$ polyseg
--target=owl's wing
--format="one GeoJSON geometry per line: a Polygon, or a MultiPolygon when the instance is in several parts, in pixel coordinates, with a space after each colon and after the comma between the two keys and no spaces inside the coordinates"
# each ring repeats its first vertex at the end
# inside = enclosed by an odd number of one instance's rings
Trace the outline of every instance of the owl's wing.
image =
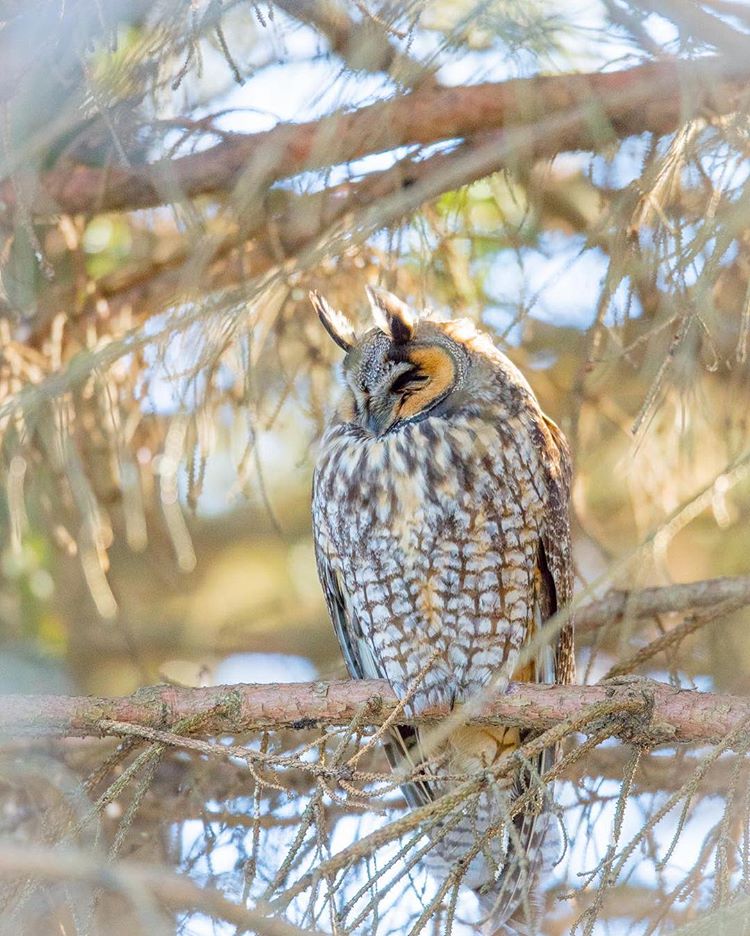
{"type": "Polygon", "coordinates": [[[317,556],[318,569],[330,617],[350,676],[357,679],[382,679],[384,675],[380,670],[364,635],[358,618],[346,596],[338,577],[325,556],[318,551],[317,556]]]}
{"type": "MultiPolygon", "coordinates": [[[[558,606],[558,589],[547,558],[547,548],[545,544],[546,537],[542,537],[538,548],[536,568],[536,584],[533,613],[534,612],[533,633],[538,633],[549,619],[556,613],[558,606]]],[[[552,684],[557,682],[557,662],[556,643],[550,642],[541,647],[536,659],[535,681],[543,683],[552,684]]]]}
{"type": "MultiPolygon", "coordinates": [[[[363,633],[359,620],[349,601],[338,577],[321,551],[316,550],[318,569],[330,617],[350,676],[359,679],[385,679],[385,674],[378,664],[363,633]]],[[[389,733],[389,738],[383,743],[386,755],[393,770],[405,767],[412,773],[423,759],[417,731],[409,726],[395,726],[389,733]]],[[[427,804],[435,798],[435,792],[426,780],[403,784],[401,788],[408,804],[413,807],[427,804]]]]}
{"type": "MultiPolygon", "coordinates": [[[[551,585],[554,589],[554,601],[549,616],[568,606],[572,600],[573,586],[573,564],[569,510],[572,464],[567,440],[555,423],[545,417],[545,427],[547,431],[547,502],[545,506],[545,525],[542,537],[543,554],[551,585]]],[[[574,624],[571,616],[561,630],[557,641],[555,682],[562,684],[573,683],[575,676],[574,639],[574,624]]]]}
{"type": "MultiPolygon", "coordinates": [[[[571,541],[568,508],[571,478],[571,463],[567,441],[555,423],[545,417],[538,440],[543,447],[547,498],[544,520],[537,557],[533,631],[538,632],[550,618],[571,601],[573,583],[571,541]]],[[[522,845],[520,854],[511,840],[506,864],[491,893],[484,898],[484,904],[491,916],[500,911],[505,922],[515,925],[514,931],[525,932],[522,921],[530,909],[533,913],[534,894],[543,870],[555,862],[558,843],[554,818],[546,808],[525,810],[513,819],[515,843],[522,845]]],[[[555,644],[542,647],[536,660],[535,680],[547,683],[569,683],[574,679],[573,626],[571,619],[562,629],[555,644]]],[[[557,754],[556,748],[546,748],[535,763],[536,772],[541,776],[554,764],[557,754]]],[[[524,772],[518,779],[517,795],[524,793],[534,781],[524,772]]]]}

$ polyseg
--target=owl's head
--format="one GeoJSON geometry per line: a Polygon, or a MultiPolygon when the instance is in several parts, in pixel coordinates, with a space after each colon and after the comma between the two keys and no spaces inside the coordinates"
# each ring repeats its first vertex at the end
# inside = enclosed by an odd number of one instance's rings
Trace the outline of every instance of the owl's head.
{"type": "Polygon", "coordinates": [[[347,393],[339,414],[345,421],[356,423],[373,435],[381,436],[404,425],[447,412],[463,398],[477,370],[484,370],[481,351],[494,350],[490,342],[466,323],[442,323],[419,317],[412,309],[394,295],[384,290],[366,287],[375,326],[358,338],[349,319],[342,313],[332,308],[320,294],[313,292],[309,296],[327,333],[346,353],[343,370],[347,393]]]}

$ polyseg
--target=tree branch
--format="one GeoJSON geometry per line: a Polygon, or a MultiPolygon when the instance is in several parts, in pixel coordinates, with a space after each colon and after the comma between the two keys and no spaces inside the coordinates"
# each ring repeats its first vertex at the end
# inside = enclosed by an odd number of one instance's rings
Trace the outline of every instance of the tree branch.
{"type": "Polygon", "coordinates": [[[0,877],[45,879],[49,881],[77,881],[121,892],[132,899],[139,894],[157,898],[162,904],[175,910],[200,912],[235,925],[242,932],[262,933],[266,936],[313,936],[320,931],[299,928],[279,918],[272,918],[258,910],[231,901],[215,888],[199,884],[162,866],[145,864],[139,861],[109,862],[101,855],[71,848],[55,848],[5,841],[0,844],[0,877]]]}
{"type": "MultiPolygon", "coordinates": [[[[387,682],[375,680],[347,680],[315,683],[221,686],[191,689],[165,685],[145,688],[128,697],[116,698],[5,695],[0,716],[0,731],[12,734],[34,734],[101,735],[109,733],[108,722],[128,723],[158,729],[188,719],[200,719],[202,732],[238,733],[265,728],[308,729],[329,725],[346,725],[356,716],[373,725],[383,724],[398,703],[387,682]]],[[[714,743],[750,720],[750,699],[681,689],[647,680],[591,686],[548,686],[514,682],[505,694],[485,702],[471,723],[501,722],[505,725],[546,729],[583,712],[588,706],[622,701],[623,709],[642,708],[649,718],[641,721],[637,735],[643,743],[688,742],[714,743]]],[[[430,724],[449,714],[445,706],[429,708],[418,721],[430,724]]]]}
{"type": "MultiPolygon", "coordinates": [[[[560,132],[533,139],[530,155],[551,155],[564,150],[597,149],[615,139],[646,132],[661,134],[673,131],[687,118],[709,111],[720,115],[735,110],[750,78],[750,65],[731,65],[719,58],[705,58],[695,62],[670,61],[650,63],[619,72],[546,76],[461,87],[424,87],[390,100],[300,124],[280,124],[266,132],[232,137],[204,151],[144,167],[59,166],[42,176],[36,190],[23,192],[31,211],[42,213],[88,213],[106,210],[131,210],[210,193],[231,191],[245,204],[272,183],[307,170],[324,168],[402,146],[427,145],[513,127],[529,127],[549,117],[578,116],[577,121],[562,123],[560,132]]],[[[0,185],[0,200],[8,210],[17,207],[18,179],[0,185]]]]}
{"type": "Polygon", "coordinates": [[[575,620],[577,633],[587,633],[600,629],[604,625],[615,624],[626,619],[640,619],[673,612],[708,612],[730,602],[737,607],[750,604],[750,576],[738,576],[705,580],[683,584],[648,588],[636,591],[613,590],[605,594],[602,599],[585,604],[576,611],[575,620]]]}
{"type": "Polygon", "coordinates": [[[349,68],[356,71],[385,72],[407,85],[418,84],[433,77],[436,68],[425,66],[401,52],[392,44],[385,28],[372,18],[365,18],[359,22],[353,20],[342,6],[319,0],[275,0],[275,4],[289,16],[313,27],[328,40],[331,50],[342,58],[349,68]]]}

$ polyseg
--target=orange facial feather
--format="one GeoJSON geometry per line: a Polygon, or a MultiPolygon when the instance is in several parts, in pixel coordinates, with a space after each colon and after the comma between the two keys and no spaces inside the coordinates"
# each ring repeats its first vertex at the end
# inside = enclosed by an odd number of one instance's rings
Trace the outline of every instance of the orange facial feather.
{"type": "Polygon", "coordinates": [[[419,347],[412,350],[409,356],[409,361],[419,368],[420,372],[430,378],[417,389],[406,396],[399,412],[399,418],[407,419],[417,415],[425,409],[433,402],[444,394],[447,389],[454,383],[456,375],[452,357],[447,351],[439,346],[435,345],[427,347],[419,347]]]}

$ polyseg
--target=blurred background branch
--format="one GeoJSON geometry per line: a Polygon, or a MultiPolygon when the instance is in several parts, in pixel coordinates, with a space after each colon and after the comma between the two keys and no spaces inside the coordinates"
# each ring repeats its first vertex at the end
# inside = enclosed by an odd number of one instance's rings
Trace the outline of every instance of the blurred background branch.
{"type": "Polygon", "coordinates": [[[250,135],[232,134],[213,147],[161,163],[127,168],[66,165],[41,175],[37,189],[24,191],[17,177],[0,188],[0,202],[12,211],[23,197],[25,209],[37,215],[133,210],[208,194],[231,193],[239,215],[275,183],[303,172],[331,167],[404,146],[424,146],[511,128],[534,127],[553,117],[561,124],[560,133],[530,134],[529,154],[552,155],[570,150],[595,150],[611,144],[612,140],[642,133],[667,134],[694,116],[710,120],[735,111],[747,87],[750,67],[715,57],[688,64],[671,61],[649,63],[617,72],[544,76],[456,88],[432,87],[419,89],[391,100],[304,123],[279,124],[269,131],[250,135]],[[574,118],[570,128],[564,117],[574,118]]]}

